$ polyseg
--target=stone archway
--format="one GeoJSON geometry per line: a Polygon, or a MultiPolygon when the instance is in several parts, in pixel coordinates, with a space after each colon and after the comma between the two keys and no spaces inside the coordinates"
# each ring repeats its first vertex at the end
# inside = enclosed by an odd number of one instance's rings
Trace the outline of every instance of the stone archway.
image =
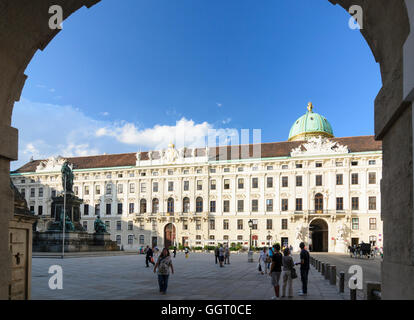
{"type": "MultiPolygon", "coordinates": [[[[414,243],[413,192],[413,136],[412,103],[414,92],[414,70],[414,31],[410,38],[410,45],[403,48],[410,33],[410,19],[414,26],[414,8],[411,0],[328,0],[333,4],[337,4],[348,10],[353,5],[359,5],[363,8],[364,28],[361,32],[371,49],[376,60],[380,65],[383,86],[375,101],[375,137],[383,141],[383,152],[382,207],[384,223],[384,243],[383,280],[382,287],[384,291],[383,297],[397,298],[414,297],[414,288],[408,285],[414,280],[414,248],[410,247],[407,252],[393,249],[400,248],[400,243],[414,243]],[[405,274],[405,279],[398,278],[398,274],[405,274]],[[410,9],[410,18],[407,9],[410,9]]],[[[0,299],[7,299],[11,276],[8,231],[9,223],[13,215],[13,195],[9,185],[10,161],[17,159],[18,131],[11,127],[11,119],[14,103],[19,100],[26,78],[24,71],[38,49],[43,50],[59,31],[48,29],[49,7],[53,5],[61,5],[65,19],[83,6],[90,7],[101,0],[44,0],[40,1],[24,0],[0,0],[0,168],[0,265],[2,266],[0,274],[0,299]]]]}
{"type": "Polygon", "coordinates": [[[310,237],[312,241],[311,248],[313,252],[328,252],[329,248],[329,230],[328,223],[323,219],[317,218],[313,220],[312,220],[309,225],[310,233],[310,237]]]}
{"type": "Polygon", "coordinates": [[[176,229],[173,223],[168,223],[164,228],[164,247],[167,248],[168,248],[174,245],[175,244],[176,234],[176,229]]]}

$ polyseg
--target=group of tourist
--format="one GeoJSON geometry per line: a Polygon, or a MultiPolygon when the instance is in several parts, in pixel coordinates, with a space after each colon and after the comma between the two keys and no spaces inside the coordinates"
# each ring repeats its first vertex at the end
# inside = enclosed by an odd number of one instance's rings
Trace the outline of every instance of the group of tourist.
{"type": "Polygon", "coordinates": [[[286,297],[286,290],[288,287],[288,298],[293,298],[293,279],[297,278],[295,266],[300,264],[300,270],[302,285],[302,289],[299,293],[300,296],[307,295],[307,289],[309,266],[309,252],[305,249],[305,245],[302,241],[299,246],[301,250],[300,255],[300,262],[294,263],[291,253],[292,247],[286,247],[282,249],[283,256],[281,252],[281,248],[279,244],[276,244],[268,250],[264,248],[261,253],[259,259],[259,265],[261,274],[267,274],[267,270],[269,269],[269,260],[271,264],[269,273],[272,285],[274,287],[275,295],[272,299],[282,298],[286,297]],[[280,278],[282,278],[283,283],[282,288],[282,294],[280,297],[280,278]]]}
{"type": "Polygon", "coordinates": [[[215,248],[214,253],[215,251],[215,262],[216,264],[219,262],[220,267],[224,267],[224,264],[230,264],[230,250],[227,244],[224,248],[222,244],[219,245],[219,246],[215,248]]]}

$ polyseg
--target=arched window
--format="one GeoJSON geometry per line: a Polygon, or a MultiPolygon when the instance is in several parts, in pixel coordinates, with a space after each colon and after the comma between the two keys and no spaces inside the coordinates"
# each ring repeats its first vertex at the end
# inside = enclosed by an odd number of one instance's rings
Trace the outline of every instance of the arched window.
{"type": "Polygon", "coordinates": [[[184,213],[188,213],[190,210],[190,201],[188,197],[185,197],[183,200],[183,211],[184,213]]]}
{"type": "Polygon", "coordinates": [[[152,212],[154,213],[158,213],[159,211],[159,200],[156,198],[155,197],[152,201],[152,212]]]}
{"type": "Polygon", "coordinates": [[[196,202],[196,212],[199,213],[203,211],[203,199],[201,197],[197,197],[196,202]]]}
{"type": "Polygon", "coordinates": [[[147,203],[146,199],[141,199],[140,202],[140,213],[146,213],[147,211],[147,203]]]}
{"type": "Polygon", "coordinates": [[[315,211],[322,211],[323,209],[323,195],[319,193],[315,195],[315,211]]]}
{"type": "Polygon", "coordinates": [[[174,211],[174,200],[173,198],[169,198],[167,201],[167,212],[169,213],[173,213],[174,211]]]}

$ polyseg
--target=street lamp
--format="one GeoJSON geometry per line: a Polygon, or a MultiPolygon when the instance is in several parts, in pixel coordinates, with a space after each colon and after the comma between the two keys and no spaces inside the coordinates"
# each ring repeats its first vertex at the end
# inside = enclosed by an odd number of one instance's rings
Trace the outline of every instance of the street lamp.
{"type": "Polygon", "coordinates": [[[249,227],[250,231],[249,244],[248,261],[249,262],[253,262],[253,253],[251,249],[252,247],[251,241],[252,243],[252,237],[251,232],[253,225],[253,221],[250,219],[248,222],[249,227]]]}

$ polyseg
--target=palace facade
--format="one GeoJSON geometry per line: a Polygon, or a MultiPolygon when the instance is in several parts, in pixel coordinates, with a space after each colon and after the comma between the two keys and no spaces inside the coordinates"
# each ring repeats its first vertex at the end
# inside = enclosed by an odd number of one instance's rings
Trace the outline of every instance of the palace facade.
{"type": "Polygon", "coordinates": [[[85,202],[81,206],[81,219],[85,230],[93,233],[95,219],[99,215],[106,224],[111,236],[125,250],[136,250],[147,245],[169,246],[183,244],[193,247],[201,247],[218,243],[239,244],[248,248],[250,240],[255,247],[267,246],[277,242],[297,248],[302,240],[314,251],[345,252],[348,246],[362,242],[371,243],[380,248],[383,241],[382,233],[380,184],[382,173],[382,144],[371,136],[335,138],[331,126],[325,117],[314,112],[310,103],[307,112],[293,124],[288,141],[253,145],[187,149],[178,149],[172,144],[165,150],[134,153],[65,158],[57,157],[44,160],[33,160],[11,174],[11,178],[18,189],[25,197],[31,210],[40,217],[37,227],[38,231],[46,230],[55,215],[52,198],[61,192],[62,188],[60,169],[64,161],[69,160],[75,176],[74,193],[85,202]]]}

